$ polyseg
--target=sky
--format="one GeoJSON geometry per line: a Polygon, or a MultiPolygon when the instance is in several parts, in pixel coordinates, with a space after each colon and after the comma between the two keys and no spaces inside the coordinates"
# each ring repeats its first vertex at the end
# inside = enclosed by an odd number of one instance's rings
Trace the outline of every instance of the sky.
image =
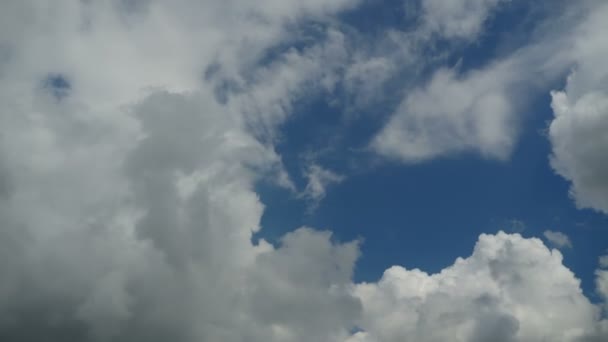
{"type": "Polygon", "coordinates": [[[608,340],[608,63],[608,3],[602,0],[453,0],[263,0],[259,1],[133,0],[27,0],[0,4],[0,341],[184,341],[388,342],[405,341],[599,342],[608,340]]]}

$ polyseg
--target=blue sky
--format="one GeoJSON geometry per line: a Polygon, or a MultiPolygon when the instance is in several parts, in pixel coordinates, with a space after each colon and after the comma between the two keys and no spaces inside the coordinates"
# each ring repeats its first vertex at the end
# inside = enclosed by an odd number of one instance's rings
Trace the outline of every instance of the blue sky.
{"type": "Polygon", "coordinates": [[[121,0],[53,1],[23,0],[0,3],[0,341],[125,342],[313,342],[495,342],[592,342],[608,340],[608,63],[608,3],[604,0],[257,0],[121,0]]]}
{"type": "MultiPolygon", "coordinates": [[[[275,240],[285,233],[303,225],[332,230],[338,240],[363,239],[363,257],[358,261],[355,279],[367,281],[377,280],[385,269],[394,264],[436,272],[453,263],[456,257],[470,253],[471,243],[480,233],[513,232],[529,237],[542,237],[545,230],[560,231],[569,236],[574,247],[563,251],[566,264],[581,278],[584,291],[597,300],[594,281],[597,259],[608,247],[608,219],[605,215],[589,209],[578,210],[569,195],[569,183],[552,169],[549,162],[551,146],[546,132],[553,116],[551,98],[546,91],[534,95],[525,106],[520,134],[512,155],[506,160],[489,160],[472,153],[462,153],[412,165],[378,159],[364,148],[384,117],[378,107],[363,109],[359,119],[345,124],[339,108],[332,107],[330,96],[309,100],[296,110],[295,117],[282,126],[283,137],[278,147],[288,169],[296,176],[302,169],[308,153],[330,147],[332,151],[322,157],[331,168],[348,175],[348,179],[331,187],[326,197],[315,211],[306,211],[306,201],[283,189],[264,184],[260,185],[262,200],[267,206],[262,222],[264,229],[259,235],[275,240]]],[[[460,62],[460,72],[477,69],[510,50],[526,44],[532,29],[541,22],[544,10],[521,0],[505,5],[484,24],[486,28],[481,38],[473,44],[458,49],[441,63],[449,68],[460,62]]],[[[409,26],[402,2],[384,1],[365,5],[344,15],[347,23],[365,34],[373,35],[387,27],[409,26]]],[[[563,77],[550,85],[546,90],[563,88],[564,82],[563,77]]],[[[390,99],[379,107],[388,113],[395,105],[390,99]]]]}
{"type": "MultiPolygon", "coordinates": [[[[435,272],[452,263],[455,258],[470,252],[471,243],[481,232],[492,233],[501,230],[520,233],[530,237],[541,237],[546,229],[564,232],[571,238],[574,248],[564,251],[566,263],[581,277],[585,291],[591,296],[595,296],[594,275],[597,259],[608,247],[608,220],[605,215],[589,210],[577,209],[568,194],[569,183],[552,170],[548,161],[550,147],[544,131],[551,116],[548,97],[542,95],[531,109],[539,116],[527,125],[511,158],[507,161],[495,161],[469,155],[445,158],[417,165],[402,165],[398,163],[383,163],[377,165],[371,159],[365,170],[332,187],[318,209],[312,212],[306,212],[306,202],[293,196],[288,190],[263,185],[262,200],[267,206],[262,222],[264,229],[260,234],[271,239],[302,225],[331,229],[339,240],[364,239],[362,259],[357,263],[356,278],[367,281],[374,280],[390,265],[399,264],[435,272]]],[[[304,136],[315,137],[319,127],[311,121],[302,124],[296,119],[291,128],[304,136]]],[[[282,148],[291,152],[303,152],[297,141],[292,146],[288,139],[282,148]]],[[[332,163],[338,168],[349,162],[338,155],[332,157],[332,163]]],[[[331,115],[331,112],[315,111],[315,115],[331,115]]],[[[299,168],[297,159],[293,161],[295,170],[299,168]]]]}

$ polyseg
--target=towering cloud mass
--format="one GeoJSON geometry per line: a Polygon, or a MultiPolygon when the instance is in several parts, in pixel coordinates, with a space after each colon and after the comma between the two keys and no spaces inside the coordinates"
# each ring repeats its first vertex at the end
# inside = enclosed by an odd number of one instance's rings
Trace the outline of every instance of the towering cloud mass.
{"type": "MultiPolygon", "coordinates": [[[[4,2],[0,7],[0,341],[281,341],[294,342],[317,341],[600,341],[608,335],[608,323],[601,318],[602,307],[588,302],[575,276],[562,263],[560,251],[546,249],[540,240],[502,233],[481,236],[472,255],[434,275],[395,266],[376,283],[355,284],[352,279],[360,242],[337,242],[329,232],[304,227],[284,235],[276,245],[251,239],[259,229],[264,206],[255,191],[256,183],[265,178],[294,191],[294,186],[275,147],[283,124],[299,99],[344,86],[374,70],[392,71],[394,66],[383,63],[396,55],[370,57],[353,50],[335,15],[358,4],[352,0],[178,1],[143,0],[29,1],[4,2]],[[299,35],[302,25],[315,31],[313,43],[299,35]]],[[[418,85],[402,102],[396,114],[376,140],[377,151],[406,160],[420,160],[473,148],[490,157],[505,158],[514,142],[513,106],[506,93],[508,86],[495,81],[508,74],[507,62],[462,77],[449,70],[439,70],[427,85],[418,85]],[[459,101],[444,102],[445,93],[459,101]]],[[[608,211],[602,154],[607,146],[599,124],[605,123],[605,78],[587,79],[600,55],[588,40],[589,53],[581,56],[581,68],[570,80],[566,92],[553,94],[557,117],[550,129],[556,170],[573,181],[573,193],[581,205],[608,211]],[[596,144],[579,144],[579,134],[595,139],[596,144]]],[[[487,16],[500,1],[459,1],[459,6],[424,0],[422,32],[430,28],[448,38],[478,35],[487,16]]],[[[309,181],[303,192],[314,201],[322,200],[327,186],[344,178],[315,164],[305,174],[309,181]]],[[[348,91],[377,94],[386,76],[371,85],[353,87],[348,91]]],[[[606,271],[597,271],[599,293],[606,297],[606,271]]]]}
{"type": "Polygon", "coordinates": [[[334,245],[329,234],[303,228],[284,237],[280,246],[251,242],[252,234],[258,230],[263,207],[252,187],[260,177],[286,178],[280,160],[273,147],[261,141],[272,141],[274,127],[288,114],[291,100],[332,72],[310,61],[327,54],[339,56],[339,34],[327,34],[318,45],[303,51],[288,51],[259,68],[251,68],[268,48],[289,37],[283,26],[302,17],[314,19],[350,4],[346,2],[287,3],[282,1],[253,8],[248,2],[220,3],[136,1],[60,1],[47,5],[27,1],[3,5],[0,78],[2,132],[0,186],[1,195],[0,340],[13,341],[57,340],[66,341],[277,341],[340,340],[347,336],[349,324],[358,315],[360,304],[347,290],[357,253],[357,244],[334,245]]]}

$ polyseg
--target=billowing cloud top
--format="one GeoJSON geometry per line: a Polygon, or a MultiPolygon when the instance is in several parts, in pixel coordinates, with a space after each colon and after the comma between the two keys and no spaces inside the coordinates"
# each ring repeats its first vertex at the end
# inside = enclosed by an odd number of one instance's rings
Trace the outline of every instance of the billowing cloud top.
{"type": "MultiPolygon", "coordinates": [[[[342,96],[347,120],[358,120],[351,112],[374,106],[390,95],[397,105],[366,145],[365,152],[408,164],[471,151],[488,158],[508,159],[518,136],[519,112],[527,103],[522,93],[538,91],[571,70],[565,89],[551,92],[555,117],[547,132],[553,148],[551,166],[572,183],[571,194],[578,205],[608,213],[608,127],[606,43],[608,3],[590,0],[576,9],[566,5],[547,19],[546,26],[567,22],[568,32],[541,30],[533,41],[481,68],[468,71],[438,65],[441,57],[426,54],[443,44],[449,49],[476,41],[489,17],[509,1],[489,0],[407,3],[416,24],[413,28],[387,29],[380,39],[372,39],[342,21],[344,12],[356,10],[363,1],[347,0],[282,1],[102,0],[45,2],[25,0],[0,4],[0,341],[334,341],[339,342],[446,341],[602,341],[608,339],[608,322],[603,318],[606,307],[585,297],[574,274],[563,265],[561,252],[548,249],[540,240],[502,233],[480,236],[473,253],[436,274],[393,266],[377,282],[359,283],[352,281],[361,241],[336,242],[331,233],[304,226],[283,236],[276,245],[251,239],[259,230],[264,207],[255,189],[260,180],[268,180],[318,205],[332,184],[343,182],[349,176],[309,159],[302,176],[308,182],[299,190],[276,147],[298,101],[322,95],[342,96]],[[402,89],[387,94],[387,86],[402,89]],[[411,81],[398,79],[409,74],[411,81]]],[[[597,270],[597,287],[603,301],[608,297],[608,276],[605,270],[597,270]]]]}

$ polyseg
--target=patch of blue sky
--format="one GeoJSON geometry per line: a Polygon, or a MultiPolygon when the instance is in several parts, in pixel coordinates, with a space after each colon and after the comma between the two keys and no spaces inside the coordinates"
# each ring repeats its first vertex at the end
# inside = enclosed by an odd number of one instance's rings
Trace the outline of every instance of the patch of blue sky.
{"type": "Polygon", "coordinates": [[[420,7],[420,0],[362,0],[359,6],[352,10],[343,12],[339,16],[340,21],[358,31],[369,36],[380,36],[386,34],[387,29],[406,30],[415,27],[419,19],[420,7]]]}
{"type": "MultiPolygon", "coordinates": [[[[334,94],[320,94],[318,98],[302,102],[292,117],[282,128],[282,139],[277,148],[298,188],[303,189],[306,181],[302,174],[308,156],[314,153],[320,164],[347,176],[346,180],[330,188],[316,211],[306,212],[306,202],[290,192],[267,183],[259,184],[258,191],[266,207],[262,222],[263,230],[257,235],[273,241],[302,224],[331,230],[339,241],[363,238],[362,253],[355,274],[356,281],[376,280],[387,267],[397,264],[434,273],[453,263],[456,257],[469,255],[479,233],[503,230],[541,238],[546,229],[564,232],[569,236],[574,247],[563,251],[565,264],[581,278],[583,290],[590,299],[597,299],[594,290],[594,274],[598,257],[608,246],[608,217],[589,210],[578,210],[569,196],[569,183],[554,173],[549,164],[550,144],[544,132],[553,116],[548,91],[564,86],[562,80],[537,94],[525,107],[519,139],[509,160],[505,161],[488,160],[471,153],[463,153],[412,165],[382,160],[364,149],[371,138],[381,127],[399,101],[398,93],[405,88],[405,84],[391,83],[389,88],[395,91],[384,103],[366,107],[354,117],[344,115],[347,100],[339,88],[334,94]]],[[[480,68],[524,44],[549,9],[514,1],[508,6],[503,6],[486,25],[485,32],[475,44],[455,48],[443,62],[447,66],[459,65],[461,72],[480,68]]],[[[379,34],[383,29],[408,25],[401,1],[366,2],[356,10],[342,15],[345,22],[370,35],[379,34]]]]}
{"type": "Polygon", "coordinates": [[[67,96],[68,96],[72,86],[67,78],[63,75],[59,73],[50,73],[43,81],[43,86],[52,96],[58,100],[61,100],[67,96]]]}

